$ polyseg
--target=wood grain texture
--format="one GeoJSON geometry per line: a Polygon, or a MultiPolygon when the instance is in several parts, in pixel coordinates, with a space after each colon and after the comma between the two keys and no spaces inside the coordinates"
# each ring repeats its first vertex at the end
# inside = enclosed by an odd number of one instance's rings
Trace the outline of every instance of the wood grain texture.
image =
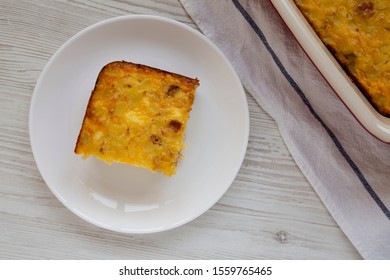
{"type": "Polygon", "coordinates": [[[86,27],[99,21],[116,16],[131,14],[153,14],[168,17],[197,28],[177,0],[143,0],[124,1],[82,0],[56,1],[43,0],[27,1],[0,0],[0,201],[0,259],[360,259],[360,256],[334,221],[298,168],[284,144],[275,123],[252,98],[248,96],[250,111],[250,136],[248,150],[242,167],[236,179],[228,191],[215,206],[198,218],[183,226],[166,232],[142,235],[125,235],[98,228],[76,217],[55,198],[43,181],[35,164],[29,141],[28,120],[30,102],[35,85],[42,70],[55,51],[69,38],[86,27]]]}

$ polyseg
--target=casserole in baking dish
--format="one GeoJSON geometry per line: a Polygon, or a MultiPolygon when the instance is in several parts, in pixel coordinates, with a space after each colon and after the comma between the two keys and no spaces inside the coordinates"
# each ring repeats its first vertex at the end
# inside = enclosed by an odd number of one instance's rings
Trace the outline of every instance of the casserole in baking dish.
{"type": "Polygon", "coordinates": [[[270,0],[305,51],[338,95],[358,120],[369,132],[384,142],[390,142],[390,27],[390,0],[373,0],[369,1],[349,0],[270,0]]]}

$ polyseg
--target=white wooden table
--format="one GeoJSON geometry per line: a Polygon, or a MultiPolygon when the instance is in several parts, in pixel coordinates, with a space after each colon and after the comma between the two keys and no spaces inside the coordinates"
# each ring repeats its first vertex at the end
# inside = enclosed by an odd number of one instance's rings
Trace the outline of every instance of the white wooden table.
{"type": "Polygon", "coordinates": [[[34,161],[29,142],[28,123],[29,106],[35,84],[43,68],[55,51],[72,36],[88,26],[104,19],[127,14],[151,14],[165,16],[197,28],[177,0],[123,0],[119,1],[97,0],[90,1],[42,0],[19,1],[9,0],[0,0],[0,229],[0,259],[360,259],[361,257],[337,225],[300,171],[283,142],[275,123],[248,94],[250,113],[250,136],[248,150],[242,167],[234,183],[218,203],[203,215],[191,222],[178,228],[160,233],[141,235],[128,235],[108,231],[87,223],[76,216],[63,206],[50,191],[42,179],[34,161]]]}

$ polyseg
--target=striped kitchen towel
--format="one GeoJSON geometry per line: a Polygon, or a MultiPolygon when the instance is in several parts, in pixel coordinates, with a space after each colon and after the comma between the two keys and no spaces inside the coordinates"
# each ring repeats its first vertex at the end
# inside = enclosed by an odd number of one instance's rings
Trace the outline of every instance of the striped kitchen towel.
{"type": "Polygon", "coordinates": [[[390,144],[386,144],[371,136],[355,119],[333,91],[303,51],[268,0],[227,0],[221,1],[199,0],[180,0],[184,7],[203,33],[217,45],[229,59],[247,90],[256,100],[276,121],[286,145],[300,168],[338,224],[363,257],[367,259],[390,259],[390,144]]]}

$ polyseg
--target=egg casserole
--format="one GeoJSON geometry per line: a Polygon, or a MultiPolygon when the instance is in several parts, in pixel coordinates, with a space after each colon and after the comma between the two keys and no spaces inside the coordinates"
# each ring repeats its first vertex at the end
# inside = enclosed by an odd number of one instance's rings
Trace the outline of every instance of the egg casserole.
{"type": "Polygon", "coordinates": [[[361,90],[376,110],[383,115],[389,117],[390,115],[390,0],[372,0],[368,1],[360,0],[294,0],[294,2],[324,43],[343,67],[350,77],[361,90]]]}
{"type": "Polygon", "coordinates": [[[108,64],[100,71],[95,86],[90,97],[74,152],[84,157],[94,156],[108,163],[115,162],[129,164],[159,172],[169,176],[175,174],[178,162],[181,158],[187,121],[195,98],[195,91],[199,84],[199,80],[144,65],[121,61],[116,61],[108,64]]]}

